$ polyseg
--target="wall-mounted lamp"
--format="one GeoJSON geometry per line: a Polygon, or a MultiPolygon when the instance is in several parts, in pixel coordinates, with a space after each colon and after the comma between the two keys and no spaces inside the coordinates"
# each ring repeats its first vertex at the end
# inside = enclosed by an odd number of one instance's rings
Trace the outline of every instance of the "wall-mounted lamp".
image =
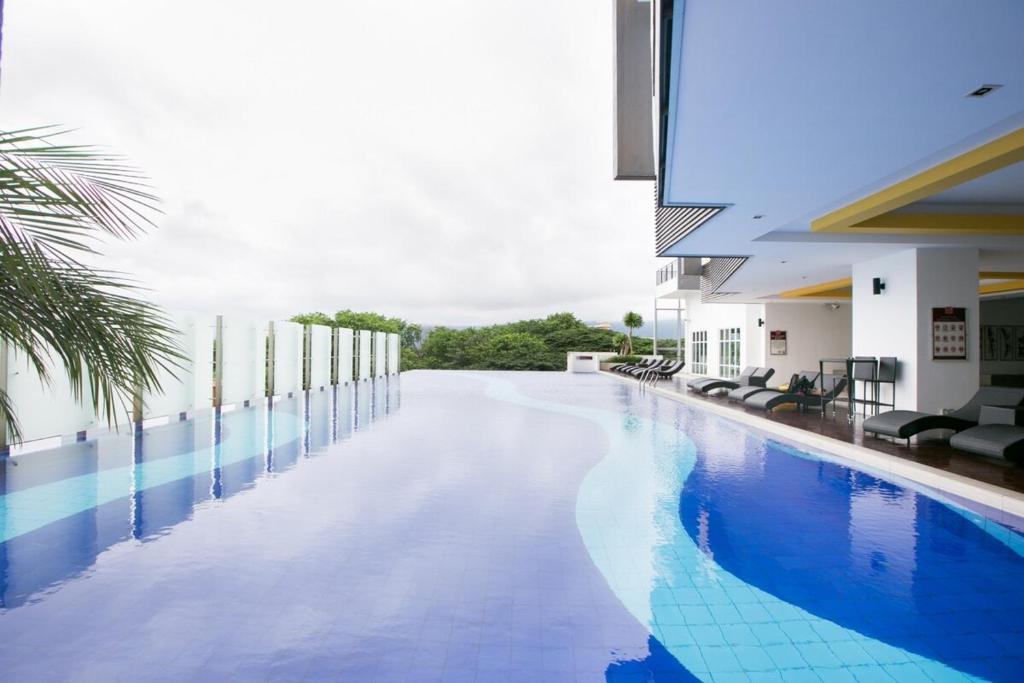
{"type": "Polygon", "coordinates": [[[765,323],[764,319],[759,317],[757,323],[758,323],[758,327],[763,327],[765,323]]]}
{"type": "Polygon", "coordinates": [[[873,292],[874,295],[878,295],[882,293],[885,289],[885,284],[881,278],[875,277],[872,282],[873,292]]]}

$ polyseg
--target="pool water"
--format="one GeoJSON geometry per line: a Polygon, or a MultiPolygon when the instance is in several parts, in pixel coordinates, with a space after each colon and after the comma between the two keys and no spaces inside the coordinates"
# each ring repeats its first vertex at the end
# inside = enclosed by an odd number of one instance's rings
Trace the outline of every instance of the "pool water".
{"type": "Polygon", "coordinates": [[[0,680],[209,680],[356,681],[1019,680],[1024,669],[1024,562],[1020,520],[967,510],[928,492],[849,469],[740,425],[601,376],[554,373],[473,373],[418,371],[391,379],[224,413],[0,461],[0,680]]]}

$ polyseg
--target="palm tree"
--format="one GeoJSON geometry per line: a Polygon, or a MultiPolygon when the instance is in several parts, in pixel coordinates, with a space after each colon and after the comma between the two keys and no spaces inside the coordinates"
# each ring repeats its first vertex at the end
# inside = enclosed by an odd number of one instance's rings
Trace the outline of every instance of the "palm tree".
{"type": "Polygon", "coordinates": [[[628,329],[628,345],[629,349],[628,353],[632,353],[633,349],[632,344],[632,338],[633,330],[642,326],[643,324],[643,319],[641,315],[635,312],[631,311],[625,314],[623,318],[623,323],[628,329]]]}
{"type": "MultiPolygon", "coordinates": [[[[50,381],[51,368],[62,365],[77,401],[89,396],[93,409],[113,423],[142,391],[160,391],[159,377],[162,370],[173,371],[181,357],[172,325],[158,308],[131,295],[136,286],[121,274],[86,266],[80,259],[94,254],[101,238],[131,239],[149,228],[157,199],[149,193],[143,175],[120,158],[91,147],[59,144],[60,130],[49,127],[0,133],[0,351],[6,346],[28,362],[45,384],[50,381]]],[[[10,442],[20,442],[21,433],[12,400],[0,384],[0,430],[5,428],[10,442]]]]}

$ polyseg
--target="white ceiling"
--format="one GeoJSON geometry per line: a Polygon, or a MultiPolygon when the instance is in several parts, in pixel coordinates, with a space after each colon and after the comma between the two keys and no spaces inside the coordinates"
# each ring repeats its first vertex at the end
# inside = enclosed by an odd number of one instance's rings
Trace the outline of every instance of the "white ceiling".
{"type": "MultiPolygon", "coordinates": [[[[754,256],[723,287],[750,299],[803,285],[848,276],[852,263],[899,249],[932,244],[975,244],[1005,255],[1024,270],[1024,237],[880,239],[842,234],[838,240],[808,233],[811,219],[1024,125],[1024,4],[1018,0],[987,0],[983,3],[914,0],[837,3],[690,0],[685,5],[682,41],[671,112],[676,127],[669,137],[664,181],[666,202],[726,204],[730,207],[671,249],[671,255],[743,255],[754,256]],[[985,98],[968,98],[963,95],[986,82],[1004,86],[985,98]],[[787,255],[799,261],[799,267],[779,268],[787,255]]],[[[1024,204],[1024,163],[933,198],[947,206],[979,203],[1024,204]]]]}

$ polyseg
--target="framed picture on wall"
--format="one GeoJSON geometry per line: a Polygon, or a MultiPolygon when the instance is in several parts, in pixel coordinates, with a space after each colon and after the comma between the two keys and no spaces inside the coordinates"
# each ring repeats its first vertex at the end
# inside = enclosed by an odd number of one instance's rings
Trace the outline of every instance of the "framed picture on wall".
{"type": "Polygon", "coordinates": [[[998,326],[999,334],[998,333],[999,346],[999,355],[998,360],[1008,361],[1014,359],[1016,342],[1015,337],[1015,328],[1011,326],[998,326]]]}
{"type": "Polygon", "coordinates": [[[937,307],[932,309],[932,358],[936,360],[963,360],[967,358],[966,309],[961,307],[937,307]]]}
{"type": "Polygon", "coordinates": [[[1016,336],[1015,360],[1024,361],[1024,326],[1015,326],[1016,336]]]}
{"type": "Polygon", "coordinates": [[[982,360],[998,360],[998,328],[995,326],[981,326],[981,354],[982,360]]]}
{"type": "Polygon", "coordinates": [[[770,333],[770,355],[787,355],[787,331],[783,330],[772,330],[770,333]]]}

